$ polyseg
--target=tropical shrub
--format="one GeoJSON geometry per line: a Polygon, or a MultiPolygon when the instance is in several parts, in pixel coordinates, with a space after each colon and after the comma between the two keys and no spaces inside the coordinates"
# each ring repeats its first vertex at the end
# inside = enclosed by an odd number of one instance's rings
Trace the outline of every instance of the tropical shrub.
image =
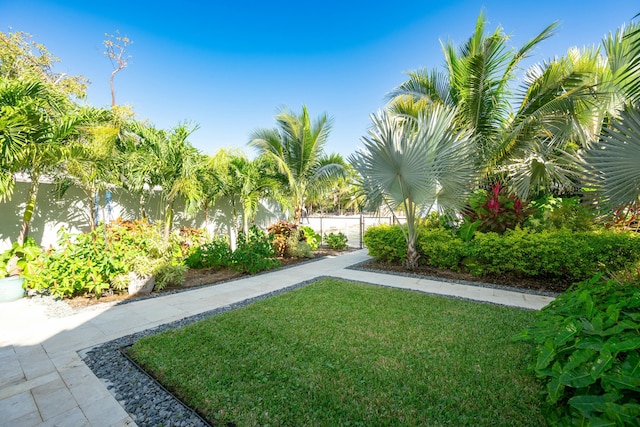
{"type": "Polygon", "coordinates": [[[608,230],[575,233],[565,230],[536,233],[528,230],[515,229],[507,231],[501,236],[496,233],[477,233],[468,248],[468,256],[465,260],[465,264],[474,275],[512,273],[528,276],[544,276],[562,278],[571,281],[585,280],[599,272],[614,272],[633,266],[640,257],[640,236],[633,233],[622,233],[608,230]]]}
{"type": "Polygon", "coordinates": [[[126,289],[126,274],[132,271],[140,276],[147,276],[164,272],[156,283],[158,287],[182,283],[185,276],[178,273],[185,270],[179,266],[182,262],[182,251],[179,235],[171,235],[167,241],[156,227],[143,221],[117,221],[106,226],[102,224],[93,231],[73,236],[62,229],[59,234],[58,250],[51,249],[43,253],[35,265],[34,270],[25,276],[27,286],[39,292],[49,293],[57,297],[70,297],[78,295],[91,294],[99,298],[104,292],[119,292],[126,289]]]}
{"type": "Polygon", "coordinates": [[[188,267],[181,263],[165,263],[157,269],[155,281],[154,290],[161,290],[167,287],[178,286],[184,283],[188,267]]]}
{"type": "Polygon", "coordinates": [[[269,226],[267,230],[273,237],[273,243],[276,254],[279,257],[284,257],[287,252],[287,242],[293,233],[298,230],[298,225],[284,220],[281,220],[269,226]]]}
{"type": "Polygon", "coordinates": [[[534,361],[529,368],[543,382],[546,405],[544,413],[549,425],[598,425],[637,426],[640,419],[640,281],[621,284],[612,280],[607,281],[598,275],[588,281],[579,283],[560,296],[541,311],[535,324],[518,335],[516,339],[535,343],[534,361]]]}
{"type": "Polygon", "coordinates": [[[392,263],[393,262],[399,262],[404,263],[406,258],[407,244],[404,235],[400,226],[394,225],[379,225],[368,227],[363,236],[363,241],[368,250],[368,254],[381,261],[392,263]]]}
{"type": "Polygon", "coordinates": [[[347,245],[348,240],[347,236],[341,232],[336,233],[338,234],[330,233],[325,235],[325,241],[328,247],[335,250],[346,250],[348,247],[348,243],[347,245]]]}
{"type": "Polygon", "coordinates": [[[273,235],[264,232],[255,225],[251,225],[249,231],[245,237],[244,232],[239,232],[237,248],[231,255],[230,260],[230,267],[237,271],[244,273],[254,274],[258,272],[274,268],[280,265],[280,261],[276,258],[276,254],[273,239],[273,235]]]}
{"type": "MultiPolygon", "coordinates": [[[[628,232],[619,232],[605,229],[589,232],[573,232],[566,230],[536,232],[526,229],[507,230],[504,234],[477,232],[472,240],[466,242],[450,230],[420,228],[418,235],[418,252],[423,263],[438,268],[465,271],[477,276],[493,274],[511,274],[533,277],[546,277],[550,279],[574,282],[584,280],[599,272],[613,273],[635,268],[640,259],[640,234],[628,232]]],[[[381,261],[392,262],[402,262],[407,247],[400,226],[383,226],[370,227],[365,233],[364,240],[370,255],[381,261]]]]}
{"type": "Polygon", "coordinates": [[[14,242],[10,248],[0,254],[0,278],[7,276],[21,273],[33,267],[32,265],[40,255],[42,253],[42,249],[38,245],[33,238],[29,237],[25,241],[23,245],[18,244],[18,242],[14,242]]]}
{"type": "Polygon", "coordinates": [[[492,232],[503,233],[508,229],[512,229],[522,225],[524,221],[532,212],[520,199],[513,195],[507,193],[505,188],[498,183],[491,185],[491,191],[480,190],[471,195],[469,202],[469,210],[465,221],[471,223],[477,223],[477,230],[485,232],[492,232]]]}
{"type": "Polygon", "coordinates": [[[299,229],[293,231],[289,237],[286,242],[286,249],[285,256],[295,258],[313,258],[314,256],[310,246],[307,242],[303,232],[299,229]]]}
{"type": "Polygon", "coordinates": [[[206,243],[193,249],[185,261],[186,265],[191,268],[212,268],[217,269],[228,266],[231,253],[231,250],[229,242],[226,236],[218,236],[206,243]]]}
{"type": "Polygon", "coordinates": [[[581,204],[579,197],[563,198],[548,195],[543,198],[530,202],[535,213],[524,222],[526,227],[541,231],[546,229],[557,230],[565,229],[578,232],[583,231],[592,231],[595,227],[595,215],[594,211],[589,209],[581,204]]]}
{"type": "Polygon", "coordinates": [[[120,274],[126,273],[128,268],[124,258],[124,253],[112,250],[100,236],[102,229],[98,228],[93,232],[78,235],[74,238],[63,229],[59,234],[59,250],[51,249],[43,253],[33,273],[25,276],[27,286],[39,292],[49,293],[56,297],[69,297],[86,294],[93,294],[98,297],[111,286],[110,279],[120,274]]]}
{"type": "Polygon", "coordinates": [[[300,226],[299,228],[303,233],[304,239],[309,246],[312,251],[314,251],[318,249],[322,239],[321,235],[315,232],[311,227],[307,226],[300,226]]]}
{"type": "Polygon", "coordinates": [[[448,269],[458,271],[461,269],[462,263],[466,254],[466,249],[467,245],[463,240],[456,237],[453,231],[441,228],[421,228],[418,233],[417,247],[421,257],[421,262],[440,269],[448,269]]]}

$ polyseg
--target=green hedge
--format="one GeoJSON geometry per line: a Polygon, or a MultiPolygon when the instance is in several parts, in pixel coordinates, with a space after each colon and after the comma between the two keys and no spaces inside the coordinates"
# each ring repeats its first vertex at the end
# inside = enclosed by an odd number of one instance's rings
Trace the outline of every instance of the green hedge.
{"type": "Polygon", "coordinates": [[[363,241],[367,248],[369,254],[379,260],[386,262],[403,262],[406,258],[407,247],[404,235],[400,226],[383,225],[373,226],[367,229],[363,237],[363,241]]]}
{"type": "MultiPolygon", "coordinates": [[[[632,266],[640,260],[640,237],[635,233],[606,230],[583,232],[573,232],[565,230],[536,232],[525,229],[508,230],[502,236],[495,233],[476,233],[471,241],[466,242],[456,236],[451,230],[422,228],[419,232],[417,246],[422,262],[437,268],[469,272],[477,276],[507,273],[535,277],[548,277],[569,280],[574,282],[584,280],[601,271],[619,271],[632,266]]],[[[365,231],[364,240],[370,255],[382,261],[391,262],[403,262],[406,256],[406,243],[400,226],[374,226],[365,231]]]]}

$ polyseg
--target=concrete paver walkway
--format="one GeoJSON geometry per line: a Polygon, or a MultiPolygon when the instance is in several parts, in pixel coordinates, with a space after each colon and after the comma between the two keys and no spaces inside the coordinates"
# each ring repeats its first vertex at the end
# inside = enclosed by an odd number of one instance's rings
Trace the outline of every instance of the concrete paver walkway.
{"type": "Polygon", "coordinates": [[[284,288],[322,276],[329,276],[444,295],[531,309],[540,309],[554,298],[495,289],[440,282],[416,278],[351,270],[346,268],[367,259],[366,250],[360,250],[281,270],[250,277],[214,286],[117,305],[100,305],[80,310],[69,316],[53,318],[48,315],[43,305],[25,298],[14,302],[0,304],[0,426],[24,427],[33,426],[135,426],[134,422],[102,383],[82,361],[78,352],[117,338],[284,288]]]}

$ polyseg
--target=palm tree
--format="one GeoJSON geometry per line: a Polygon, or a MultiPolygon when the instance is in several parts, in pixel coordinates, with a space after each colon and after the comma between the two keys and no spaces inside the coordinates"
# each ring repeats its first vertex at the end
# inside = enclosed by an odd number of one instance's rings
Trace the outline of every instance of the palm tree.
{"type": "Polygon", "coordinates": [[[446,67],[444,72],[435,70],[430,71],[423,69],[408,73],[409,79],[389,94],[390,107],[394,112],[416,114],[421,108],[434,103],[456,107],[456,121],[461,125],[471,129],[480,148],[479,153],[484,161],[489,161],[494,141],[500,137],[505,122],[510,118],[510,109],[511,85],[520,62],[529,56],[533,48],[552,35],[558,23],[553,23],[517,50],[508,46],[509,36],[498,26],[492,34],[485,34],[486,17],[480,12],[474,31],[465,44],[458,49],[452,42],[442,43],[446,67]]]}
{"type": "Polygon", "coordinates": [[[621,113],[620,118],[611,122],[609,127],[604,128],[600,141],[587,152],[587,160],[596,183],[601,187],[605,196],[609,201],[614,209],[621,208],[630,208],[635,212],[638,207],[638,200],[640,196],[640,111],[636,108],[630,108],[621,113]]]}
{"type": "Polygon", "coordinates": [[[164,232],[164,237],[168,238],[173,226],[174,214],[174,206],[178,197],[182,197],[189,203],[193,203],[199,194],[198,184],[195,178],[199,159],[198,152],[186,139],[196,130],[197,126],[186,124],[181,124],[166,132],[149,127],[145,136],[150,144],[149,147],[152,154],[152,161],[151,180],[152,184],[160,186],[165,203],[164,232]]]}
{"type": "Polygon", "coordinates": [[[598,105],[608,96],[602,80],[603,62],[595,49],[570,50],[567,55],[530,68],[517,92],[513,93],[515,73],[520,62],[530,54],[533,48],[553,34],[557,24],[553,23],[519,49],[510,48],[507,44],[509,38],[499,26],[492,34],[485,34],[485,16],[480,13],[475,30],[467,42],[458,49],[451,43],[443,44],[446,67],[444,72],[420,70],[409,73],[409,79],[390,93],[390,108],[394,111],[415,116],[421,110],[432,104],[441,104],[456,107],[456,123],[471,128],[478,146],[479,164],[484,173],[485,181],[507,180],[513,191],[525,199],[535,192],[548,189],[551,184],[569,185],[576,182],[582,169],[576,153],[577,149],[586,145],[599,131],[598,120],[604,114],[598,105]]]}
{"type": "Polygon", "coordinates": [[[436,104],[420,112],[417,118],[396,115],[383,111],[371,117],[373,123],[368,136],[361,138],[365,149],[350,156],[349,160],[361,176],[362,185],[371,201],[378,205],[386,205],[393,214],[400,207],[406,216],[407,226],[404,232],[407,243],[407,255],[406,264],[409,269],[417,268],[419,256],[416,246],[419,219],[437,204],[442,209],[461,209],[471,188],[470,183],[474,182],[477,169],[475,162],[475,142],[470,131],[459,128],[453,120],[457,112],[449,107],[436,104]]]}
{"type": "Polygon", "coordinates": [[[298,115],[284,108],[276,117],[276,129],[261,129],[253,132],[251,138],[250,145],[256,147],[260,153],[274,160],[280,172],[286,176],[287,187],[294,211],[294,223],[300,221],[306,197],[311,188],[323,180],[332,178],[341,174],[344,169],[340,164],[326,161],[324,150],[331,128],[331,121],[325,114],[313,121],[310,119],[306,106],[302,106],[302,113],[298,115]]]}
{"type": "Polygon", "coordinates": [[[8,197],[13,187],[15,173],[22,173],[30,180],[25,209],[22,216],[22,225],[17,241],[21,245],[27,237],[35,208],[40,180],[44,175],[53,173],[57,169],[65,155],[65,146],[77,133],[81,115],[72,110],[72,106],[67,97],[54,86],[38,81],[17,79],[3,81],[0,85],[0,109],[6,113],[0,121],[0,140],[2,144],[0,163],[2,174],[0,193],[1,197],[8,197]]]}
{"type": "MultiPolygon", "coordinates": [[[[250,161],[241,151],[219,150],[214,157],[215,166],[210,169],[215,172],[213,179],[220,195],[225,196],[231,206],[231,219],[234,237],[238,235],[240,211],[243,219],[242,227],[244,235],[248,237],[249,225],[256,217],[260,201],[268,198],[273,199],[282,203],[286,203],[279,191],[282,181],[272,160],[266,156],[262,155],[250,161]]],[[[233,244],[236,239],[231,239],[233,244]]]]}
{"type": "Polygon", "coordinates": [[[640,193],[640,112],[638,108],[640,96],[640,25],[633,22],[630,26],[618,29],[614,35],[609,34],[603,41],[607,56],[607,65],[610,71],[613,111],[606,117],[599,140],[594,142],[586,151],[585,157],[588,167],[590,182],[594,183],[614,210],[623,212],[628,211],[637,216],[640,193]]]}
{"type": "Polygon", "coordinates": [[[62,166],[62,175],[58,179],[59,194],[62,194],[72,182],[83,191],[88,202],[90,228],[94,230],[96,223],[96,197],[99,191],[104,190],[119,183],[120,178],[117,173],[116,162],[118,158],[116,144],[120,134],[120,126],[117,119],[110,110],[101,109],[90,107],[85,107],[80,111],[79,136],[69,144],[68,151],[69,155],[65,160],[62,166]]]}
{"type": "Polygon", "coordinates": [[[120,182],[124,189],[133,194],[138,196],[139,202],[139,218],[145,222],[148,218],[146,210],[147,201],[153,191],[152,173],[155,169],[155,155],[152,149],[153,143],[156,139],[156,130],[147,124],[136,120],[125,120],[121,128],[121,134],[117,141],[118,155],[116,161],[117,169],[120,176],[120,182]]]}

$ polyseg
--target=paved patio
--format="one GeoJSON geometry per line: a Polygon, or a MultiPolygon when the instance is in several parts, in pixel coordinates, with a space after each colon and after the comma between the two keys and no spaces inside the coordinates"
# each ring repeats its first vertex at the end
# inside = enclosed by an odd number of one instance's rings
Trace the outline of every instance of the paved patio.
{"type": "Polygon", "coordinates": [[[33,426],[135,426],[134,422],[111,394],[104,383],[96,377],[79,356],[79,352],[114,339],[203,312],[268,293],[322,276],[329,276],[394,287],[530,309],[540,309],[551,301],[552,297],[527,294],[502,290],[441,282],[416,278],[353,270],[346,268],[369,258],[364,249],[265,274],[257,275],[218,285],[117,305],[101,305],[79,310],[65,317],[51,317],[43,305],[25,298],[14,302],[0,304],[0,426],[24,427],[33,426]]]}

